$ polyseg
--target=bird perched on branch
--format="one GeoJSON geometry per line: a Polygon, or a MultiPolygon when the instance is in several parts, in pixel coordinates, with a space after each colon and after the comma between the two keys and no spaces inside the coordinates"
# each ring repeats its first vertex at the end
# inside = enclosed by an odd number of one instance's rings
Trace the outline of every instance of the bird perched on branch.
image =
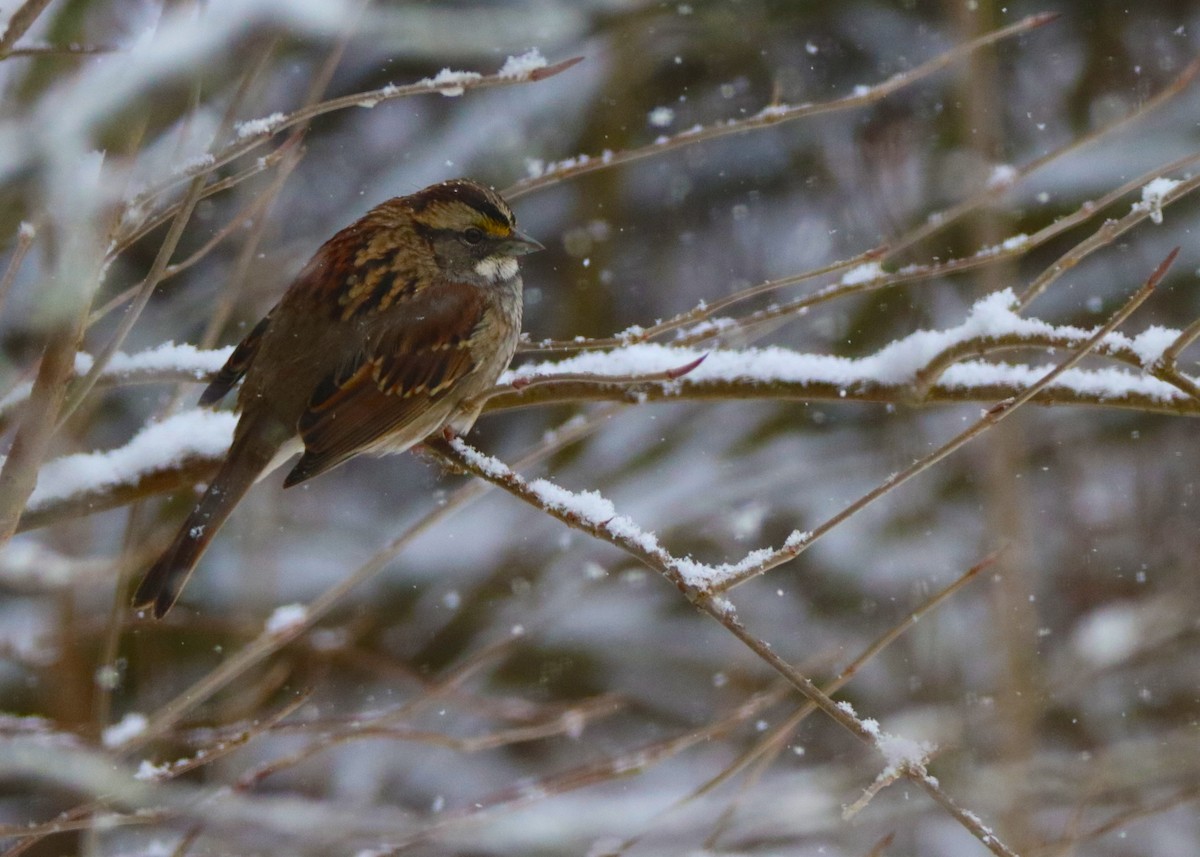
{"type": "Polygon", "coordinates": [[[237,402],[241,413],[229,451],[218,472],[169,547],[146,574],[134,596],[134,606],[164,617],[212,538],[253,483],[299,451],[301,456],[284,480],[284,487],[298,484],[362,453],[401,453],[437,431],[466,434],[480,413],[484,395],[513,358],[521,329],[522,286],[517,257],[544,248],[517,228],[512,210],[497,193],[475,182],[456,179],[387,201],[332,237],[318,250],[274,308],[245,337],[199,399],[202,406],[216,403],[244,378],[237,402]]]}

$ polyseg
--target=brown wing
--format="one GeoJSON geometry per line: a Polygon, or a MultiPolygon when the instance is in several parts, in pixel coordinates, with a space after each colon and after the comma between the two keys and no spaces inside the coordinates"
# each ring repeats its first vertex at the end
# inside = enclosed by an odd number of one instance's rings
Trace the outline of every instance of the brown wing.
{"type": "Polygon", "coordinates": [[[469,341],[483,317],[484,303],[478,290],[466,284],[441,284],[434,294],[419,292],[391,313],[392,323],[379,331],[356,358],[317,385],[297,426],[305,447],[305,453],[284,481],[287,488],[331,468],[389,436],[398,434],[438,404],[475,368],[469,341]]]}
{"type": "Polygon", "coordinates": [[[212,405],[224,397],[245,374],[256,355],[271,318],[269,312],[239,344],[202,394],[198,404],[202,406],[212,405]]]}

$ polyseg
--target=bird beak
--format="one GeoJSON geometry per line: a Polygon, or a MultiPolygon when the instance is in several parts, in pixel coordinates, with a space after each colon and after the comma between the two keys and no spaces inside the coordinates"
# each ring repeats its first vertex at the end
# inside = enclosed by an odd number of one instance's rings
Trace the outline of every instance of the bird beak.
{"type": "Polygon", "coordinates": [[[546,248],[539,242],[518,229],[514,229],[509,236],[500,244],[500,249],[504,254],[512,256],[519,256],[543,250],[546,248]]]}

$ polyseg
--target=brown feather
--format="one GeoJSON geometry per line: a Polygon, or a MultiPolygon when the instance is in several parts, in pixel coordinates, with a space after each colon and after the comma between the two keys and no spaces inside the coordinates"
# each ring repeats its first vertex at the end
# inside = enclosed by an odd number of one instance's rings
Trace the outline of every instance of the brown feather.
{"type": "Polygon", "coordinates": [[[224,365],[203,392],[198,403],[201,407],[214,404],[224,397],[245,374],[257,353],[263,337],[271,318],[271,313],[260,320],[247,336],[240,342],[224,365]]]}
{"type": "Polygon", "coordinates": [[[370,339],[364,354],[318,384],[297,424],[306,452],[285,480],[285,487],[315,476],[419,421],[432,410],[443,410],[443,397],[476,368],[470,342],[483,317],[485,305],[479,289],[466,284],[444,283],[437,290],[413,294],[403,305],[408,321],[404,326],[393,325],[370,339]]]}
{"type": "Polygon", "coordinates": [[[162,618],[171,608],[198,561],[224,522],[273,456],[279,445],[271,442],[272,432],[247,431],[240,425],[229,454],[203,496],[186,519],[170,546],[146,573],[133,596],[133,606],[139,609],[152,608],[155,618],[162,618]]]}

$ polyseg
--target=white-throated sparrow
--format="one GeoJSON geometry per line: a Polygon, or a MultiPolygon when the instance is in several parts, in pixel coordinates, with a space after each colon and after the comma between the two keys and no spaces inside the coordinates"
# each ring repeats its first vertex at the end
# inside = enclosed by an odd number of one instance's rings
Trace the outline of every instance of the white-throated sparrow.
{"type": "Polygon", "coordinates": [[[460,434],[468,431],[482,410],[482,396],[513,358],[521,328],[522,287],[517,258],[543,246],[517,229],[511,209],[497,193],[469,180],[454,180],[387,201],[332,237],[318,250],[280,300],[239,345],[200,398],[201,406],[216,403],[244,376],[237,403],[241,413],[229,452],[212,482],[182,526],[173,543],[146,574],[134,596],[134,607],[152,607],[156,618],[170,610],[194,566],[226,518],[256,480],[296,452],[303,453],[284,481],[284,488],[302,482],[361,453],[401,452],[444,428],[460,434]]]}

